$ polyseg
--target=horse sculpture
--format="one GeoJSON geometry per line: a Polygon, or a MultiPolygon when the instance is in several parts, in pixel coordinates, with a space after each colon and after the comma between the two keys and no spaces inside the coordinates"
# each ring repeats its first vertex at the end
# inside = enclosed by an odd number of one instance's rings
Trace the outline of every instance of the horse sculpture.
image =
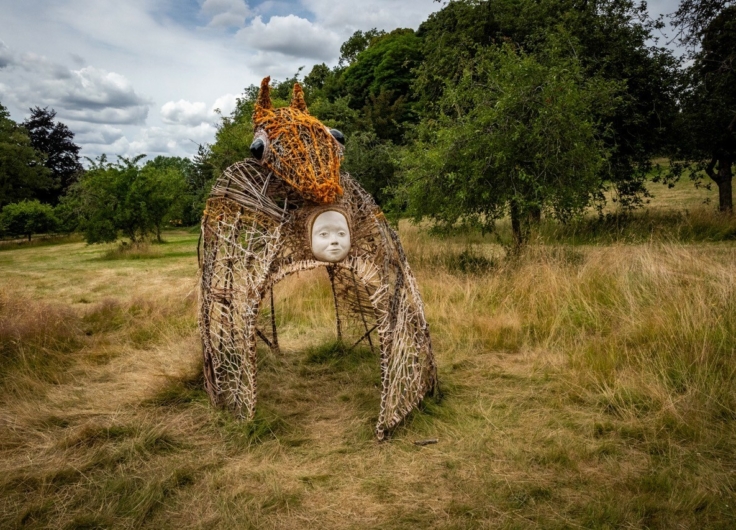
{"type": "Polygon", "coordinates": [[[262,81],[253,116],[255,131],[251,158],[232,165],[219,177],[208,199],[202,221],[199,298],[199,324],[203,346],[205,385],[213,405],[230,409],[238,418],[253,419],[257,394],[256,337],[278,352],[278,341],[273,313],[273,286],[289,274],[326,266],[334,297],[338,340],[343,340],[346,327],[361,329],[358,342],[367,341],[373,350],[372,332],[377,331],[380,353],[382,392],[376,435],[380,441],[410,413],[426,395],[437,388],[436,368],[421,296],[398,237],[370,195],[346,173],[340,171],[344,137],[309,114],[301,87],[295,83],[290,106],[276,109],[272,106],[268,76],[262,81]],[[260,304],[269,293],[272,303],[270,340],[259,321],[260,304]],[[324,238],[323,250],[317,250],[319,237],[324,238]],[[341,243],[326,240],[342,238],[341,243]]]}

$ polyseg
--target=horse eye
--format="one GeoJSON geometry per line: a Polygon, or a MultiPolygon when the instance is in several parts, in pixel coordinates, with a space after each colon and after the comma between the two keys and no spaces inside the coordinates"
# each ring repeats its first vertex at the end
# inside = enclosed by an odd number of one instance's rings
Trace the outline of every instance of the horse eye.
{"type": "Polygon", "coordinates": [[[345,145],[345,137],[342,132],[336,129],[330,129],[331,134],[341,145],[345,145]]]}
{"type": "Polygon", "coordinates": [[[250,150],[254,158],[261,160],[263,156],[265,148],[265,145],[262,139],[258,137],[250,146],[250,150]]]}

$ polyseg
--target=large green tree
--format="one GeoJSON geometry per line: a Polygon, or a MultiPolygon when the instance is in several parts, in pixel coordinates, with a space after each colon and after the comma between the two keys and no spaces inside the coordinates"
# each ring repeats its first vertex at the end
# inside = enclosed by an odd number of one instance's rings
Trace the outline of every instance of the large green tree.
{"type": "Polygon", "coordinates": [[[615,107],[618,84],[586,76],[576,57],[568,57],[559,49],[566,39],[550,44],[549,54],[538,58],[510,44],[499,47],[487,47],[473,58],[466,60],[464,74],[454,83],[448,82],[438,103],[436,117],[425,119],[419,128],[419,139],[407,153],[404,163],[406,174],[404,191],[409,213],[417,220],[427,217],[433,220],[438,228],[447,228],[462,224],[493,230],[495,220],[506,214],[510,215],[516,245],[523,243],[528,230],[528,220],[543,209],[563,220],[579,212],[598,196],[600,189],[599,172],[608,156],[595,118],[615,107]]]}
{"type": "Polygon", "coordinates": [[[29,201],[25,200],[18,203],[9,204],[5,206],[0,214],[0,232],[12,236],[25,236],[30,242],[33,234],[53,232],[56,228],[58,224],[53,208],[50,205],[41,203],[37,200],[29,201]]]}
{"type": "Polygon", "coordinates": [[[6,108],[0,104],[0,207],[12,203],[34,198],[53,187],[50,172],[44,165],[45,156],[33,147],[27,130],[13,121],[10,117],[6,108]]]}
{"type": "Polygon", "coordinates": [[[73,142],[74,134],[65,124],[55,121],[56,112],[52,109],[36,107],[31,109],[31,116],[23,122],[23,126],[27,129],[31,140],[31,144],[36,150],[45,154],[44,166],[50,170],[52,180],[50,188],[39,193],[38,197],[42,202],[57,204],[61,195],[77,180],[83,169],[79,159],[79,147],[73,142]]]}
{"type": "Polygon", "coordinates": [[[678,140],[674,145],[672,156],[676,161],[673,167],[673,177],[677,179],[684,170],[689,169],[691,178],[698,180],[704,172],[717,184],[719,192],[719,209],[723,212],[733,212],[732,186],[733,166],[736,162],[736,5],[723,10],[702,32],[701,49],[695,54],[693,63],[684,74],[680,97],[682,109],[678,140]]]}
{"type": "Polygon", "coordinates": [[[88,243],[114,242],[121,234],[134,242],[154,233],[160,242],[162,225],[177,211],[181,196],[187,191],[184,176],[175,164],[158,163],[142,166],[138,163],[146,156],[140,155],[131,159],[120,157],[117,163],[111,163],[103,156],[92,162],[88,170],[73,188],[74,199],[68,202],[68,208],[75,208],[80,218],[80,227],[88,243]]]}
{"type": "Polygon", "coordinates": [[[465,63],[487,47],[511,41],[529,53],[537,53],[545,44],[549,34],[562,30],[573,37],[568,50],[576,55],[586,77],[626,83],[614,113],[606,116],[606,125],[610,125],[604,140],[610,153],[609,163],[601,167],[601,180],[613,186],[624,206],[637,205],[646,193],[645,182],[654,156],[662,153],[669,140],[668,136],[675,113],[674,84],[677,64],[669,51],[651,45],[656,24],[647,18],[645,4],[626,0],[456,0],[449,3],[421,25],[417,33],[422,40],[424,60],[418,69],[415,87],[430,115],[439,111],[436,105],[447,82],[453,83],[462,76],[465,63]]]}

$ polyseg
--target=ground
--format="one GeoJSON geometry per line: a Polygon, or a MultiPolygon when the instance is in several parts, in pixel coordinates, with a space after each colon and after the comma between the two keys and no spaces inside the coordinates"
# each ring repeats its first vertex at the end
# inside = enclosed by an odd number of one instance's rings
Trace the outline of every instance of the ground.
{"type": "Polygon", "coordinates": [[[636,221],[580,222],[575,230],[544,227],[533,244],[518,258],[505,259],[503,241],[475,234],[437,237],[402,222],[399,230],[424,298],[438,365],[442,397],[429,400],[383,444],[372,437],[380,398],[378,356],[365,347],[348,352],[334,341],[333,310],[325,271],[304,273],[279,285],[275,298],[282,354],[259,348],[259,410],[255,422],[240,422],[211,407],[202,388],[200,343],[196,326],[197,230],[166,232],[166,243],[121,251],[115,245],[87,246],[78,238],[3,246],[0,250],[0,522],[2,528],[733,528],[736,524],[736,358],[736,253],[734,221],[715,216],[701,200],[714,193],[683,186],[660,194],[636,221]],[[419,447],[414,441],[436,439],[438,443],[419,447]]]}

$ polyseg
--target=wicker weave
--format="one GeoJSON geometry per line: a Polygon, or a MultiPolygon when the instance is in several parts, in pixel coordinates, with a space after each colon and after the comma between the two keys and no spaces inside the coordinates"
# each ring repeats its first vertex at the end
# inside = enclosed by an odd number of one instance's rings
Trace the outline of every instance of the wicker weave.
{"type": "Polygon", "coordinates": [[[272,306],[272,330],[267,334],[259,318],[260,304],[269,293],[273,304],[273,286],[290,273],[326,266],[334,294],[338,338],[344,341],[350,335],[373,346],[375,334],[380,345],[382,385],[381,408],[375,434],[380,440],[403,420],[438,383],[429,332],[419,291],[396,232],[391,228],[373,199],[348,174],[338,172],[341,147],[319,121],[308,115],[300,87],[296,84],[291,108],[271,110],[266,77],[254,115],[256,134],[270,142],[261,162],[249,158],[228,168],[213,187],[202,222],[202,248],[199,321],[203,346],[206,389],[214,405],[229,408],[238,418],[253,419],[256,405],[256,336],[278,351],[278,343],[272,306]],[[333,264],[317,261],[312,254],[307,231],[316,214],[330,207],[345,213],[351,227],[351,250],[343,261],[333,264]],[[332,172],[334,160],[338,160],[337,173],[332,172]],[[297,153],[288,152],[296,146],[297,153]]]}

